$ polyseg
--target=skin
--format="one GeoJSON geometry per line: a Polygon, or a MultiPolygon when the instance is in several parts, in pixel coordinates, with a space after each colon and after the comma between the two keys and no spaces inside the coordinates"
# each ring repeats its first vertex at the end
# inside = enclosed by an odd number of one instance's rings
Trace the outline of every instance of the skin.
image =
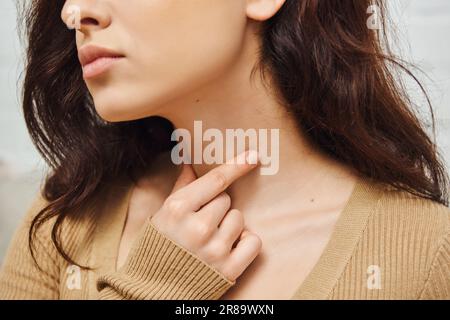
{"type": "MultiPolygon", "coordinates": [[[[258,60],[259,38],[256,32],[261,23],[276,14],[285,0],[145,0],[107,0],[101,1],[67,0],[65,6],[76,4],[82,8],[81,29],[76,31],[77,47],[93,44],[112,49],[126,56],[101,76],[86,81],[99,115],[109,121],[124,121],[156,115],[166,117],[177,127],[193,131],[194,120],[202,120],[204,129],[215,128],[223,131],[228,128],[280,128],[279,172],[272,176],[262,176],[250,165],[202,164],[175,166],[170,160],[170,155],[164,154],[134,188],[117,258],[117,267],[122,266],[136,235],[146,220],[150,218],[156,228],[213,265],[231,280],[240,280],[221,299],[289,299],[311,271],[329,240],[335,224],[355,185],[357,173],[323,154],[309,143],[286,108],[279,103],[269,79],[265,85],[260,77],[249,77],[258,60]]],[[[66,22],[67,18],[64,8],[60,17],[66,22]]]]}

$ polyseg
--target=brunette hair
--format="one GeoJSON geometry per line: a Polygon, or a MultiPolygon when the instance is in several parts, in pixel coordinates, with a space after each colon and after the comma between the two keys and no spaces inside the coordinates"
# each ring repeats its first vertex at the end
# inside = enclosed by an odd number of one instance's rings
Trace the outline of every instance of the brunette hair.
{"type": "MultiPolygon", "coordinates": [[[[279,98],[297,118],[299,127],[315,145],[335,159],[356,169],[359,173],[422,197],[448,206],[448,179],[444,164],[435,145],[426,132],[426,127],[418,118],[398,75],[403,72],[414,78],[424,93],[423,88],[404,63],[390,51],[387,40],[384,1],[358,0],[325,1],[320,0],[288,0],[275,17],[261,24],[261,58],[256,70],[261,70],[261,77],[272,76],[279,98]],[[377,4],[382,29],[378,31],[367,28],[368,6],[377,4]]],[[[62,246],[60,231],[62,222],[74,212],[92,200],[118,177],[126,175],[134,179],[150,165],[155,155],[174,146],[169,137],[174,126],[167,120],[156,116],[135,121],[116,123],[105,122],[97,115],[90,95],[83,81],[73,32],[66,27],[59,17],[65,1],[37,0],[23,7],[24,34],[27,41],[27,55],[23,94],[23,110],[28,129],[35,145],[51,169],[46,178],[42,194],[49,204],[36,215],[29,232],[29,245],[34,260],[33,240],[37,229],[52,217],[56,218],[52,231],[52,240],[61,256],[70,263],[76,264],[62,246]]],[[[434,115],[430,104],[432,128],[434,133],[434,115]]]]}

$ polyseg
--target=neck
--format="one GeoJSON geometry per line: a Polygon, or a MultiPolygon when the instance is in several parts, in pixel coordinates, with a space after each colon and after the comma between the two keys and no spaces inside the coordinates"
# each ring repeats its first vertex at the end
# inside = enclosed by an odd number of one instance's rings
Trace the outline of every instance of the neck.
{"type": "MultiPolygon", "coordinates": [[[[265,85],[261,77],[257,76],[251,77],[253,68],[257,61],[256,44],[249,41],[244,53],[227,72],[201,89],[178,101],[174,101],[164,116],[174,124],[175,128],[187,130],[192,140],[190,152],[195,172],[200,177],[219,164],[215,163],[195,162],[195,158],[203,160],[202,151],[206,150],[211,141],[204,141],[202,135],[210,129],[214,129],[213,134],[216,138],[222,136],[224,145],[213,140],[219,152],[223,154],[222,162],[228,159],[227,155],[235,155],[241,151],[226,143],[227,131],[241,129],[256,132],[258,143],[258,151],[262,162],[261,166],[237,181],[227,190],[233,199],[233,207],[242,210],[248,216],[279,210],[283,205],[287,208],[294,202],[314,203],[311,199],[321,198],[320,191],[336,186],[331,181],[337,177],[345,176],[349,170],[324,155],[310,144],[299,128],[298,122],[276,98],[271,85],[265,85]],[[262,136],[266,137],[268,143],[263,143],[262,136]],[[194,146],[196,142],[203,141],[194,146]]],[[[255,149],[247,141],[243,149],[255,149]]]]}

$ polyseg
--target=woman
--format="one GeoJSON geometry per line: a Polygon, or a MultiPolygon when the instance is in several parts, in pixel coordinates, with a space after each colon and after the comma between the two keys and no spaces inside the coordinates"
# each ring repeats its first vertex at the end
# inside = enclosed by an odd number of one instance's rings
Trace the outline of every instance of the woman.
{"type": "MultiPolygon", "coordinates": [[[[34,142],[51,168],[42,190],[13,239],[0,276],[0,298],[91,299],[429,299],[450,298],[450,229],[447,175],[436,148],[415,114],[394,70],[408,71],[391,55],[385,38],[382,1],[375,8],[370,0],[321,1],[317,0],[211,0],[98,1],[76,0],[58,1],[38,0],[26,12],[28,55],[23,100],[25,119],[34,142]],[[226,156],[227,163],[200,161],[180,166],[174,162],[171,134],[175,128],[194,134],[196,119],[206,128],[221,133],[229,129],[279,129],[279,139],[268,146],[280,159],[277,174],[262,175],[263,156],[247,144],[237,160],[226,156]],[[373,8],[380,12],[366,14],[373,8]]],[[[182,154],[195,156],[195,145],[182,154]]],[[[228,145],[218,152],[231,152],[228,145]]]]}

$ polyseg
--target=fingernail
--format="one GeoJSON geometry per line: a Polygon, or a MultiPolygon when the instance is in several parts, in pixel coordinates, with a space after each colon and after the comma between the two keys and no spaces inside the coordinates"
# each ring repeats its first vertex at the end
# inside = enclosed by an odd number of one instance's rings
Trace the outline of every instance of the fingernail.
{"type": "Polygon", "coordinates": [[[246,159],[248,164],[257,164],[259,160],[259,156],[257,151],[253,150],[250,150],[247,155],[246,159]]]}

